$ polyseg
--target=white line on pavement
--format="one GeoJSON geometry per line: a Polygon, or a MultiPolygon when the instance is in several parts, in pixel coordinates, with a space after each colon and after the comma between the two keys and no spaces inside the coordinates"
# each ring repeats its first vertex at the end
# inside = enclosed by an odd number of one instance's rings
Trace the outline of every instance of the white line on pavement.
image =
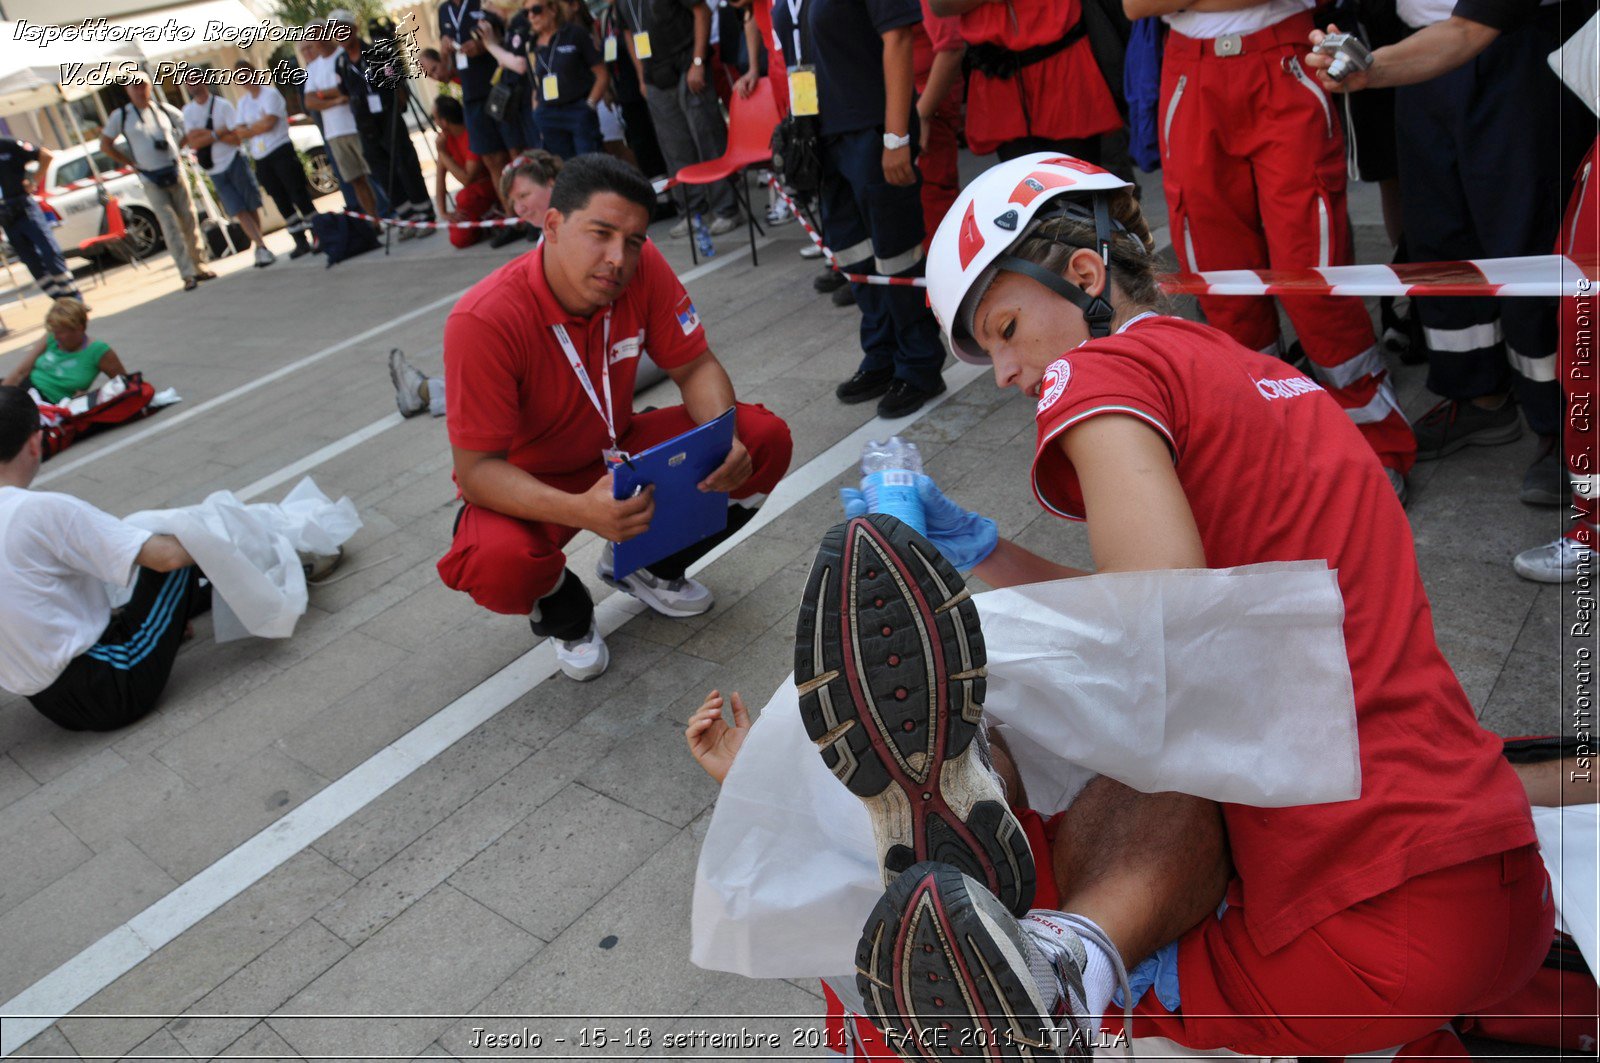
{"type": "MultiPolygon", "coordinates": [[[[374,755],[121,926],[112,931],[0,1007],[0,1058],[12,1053],[188,929],[238,895],[555,673],[554,651],[547,639],[374,755]]],[[[984,373],[981,368],[958,362],[944,374],[950,389],[908,418],[891,421],[875,418],[783,479],[753,521],[689,569],[697,573],[837,476],[858,459],[864,440],[902,429],[923,418],[984,373]]],[[[611,633],[645,609],[638,601],[614,592],[596,605],[597,622],[603,633],[611,633]]]]}
{"type": "MultiPolygon", "coordinates": [[[[144,428],[121,437],[112,444],[60,465],[53,465],[34,481],[40,487],[153,436],[164,433],[200,415],[281,379],[406,322],[454,303],[468,289],[462,289],[289,364],[187,409],[167,414],[144,428]]],[[[385,418],[307,457],[303,471],[375,436],[399,421],[385,418]]],[[[684,284],[720,269],[749,255],[751,249],[747,244],[679,275],[684,284]]],[[[289,473],[273,483],[269,476],[245,489],[259,494],[284,481],[296,473],[289,473]]],[[[756,241],[758,249],[769,246],[773,241],[771,237],[756,241]]]]}

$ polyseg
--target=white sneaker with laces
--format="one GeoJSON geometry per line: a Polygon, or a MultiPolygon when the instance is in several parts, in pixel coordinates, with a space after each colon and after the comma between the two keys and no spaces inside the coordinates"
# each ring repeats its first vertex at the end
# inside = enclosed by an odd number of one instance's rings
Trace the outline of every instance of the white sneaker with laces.
{"type": "Polygon", "coordinates": [[[596,678],[605,672],[609,664],[609,651],[596,623],[592,621],[588,632],[578,640],[552,640],[558,664],[563,674],[574,681],[585,682],[596,678]]]}
{"type": "Polygon", "coordinates": [[[724,216],[718,215],[710,222],[708,230],[711,236],[723,235],[737,229],[742,225],[742,220],[738,215],[724,216]]]}
{"type": "Polygon", "coordinates": [[[672,618],[684,618],[702,614],[711,609],[714,603],[712,592],[702,584],[686,577],[668,581],[656,576],[642,568],[620,579],[614,576],[614,544],[607,543],[596,567],[597,574],[602,581],[640,600],[657,613],[672,618]]]}
{"type": "Polygon", "coordinates": [[[428,410],[429,404],[421,392],[427,381],[426,376],[408,362],[400,348],[391,349],[389,357],[389,370],[394,387],[397,406],[403,417],[413,417],[428,410]]]}
{"type": "Polygon", "coordinates": [[[255,251],[255,261],[254,265],[259,268],[270,266],[276,261],[276,255],[264,246],[258,246],[255,251]]]}
{"type": "Polygon", "coordinates": [[[1593,573],[1595,560],[1593,549],[1568,537],[1564,536],[1549,543],[1523,551],[1513,560],[1513,569],[1519,576],[1532,581],[1555,584],[1567,582],[1576,579],[1582,569],[1593,573]]]}
{"type": "Polygon", "coordinates": [[[684,216],[669,229],[668,235],[672,238],[682,238],[687,236],[689,232],[689,218],[684,216]]]}
{"type": "Polygon", "coordinates": [[[800,258],[809,260],[818,259],[823,256],[823,252],[821,248],[813,244],[801,247],[798,252],[800,258]]]}
{"type": "Polygon", "coordinates": [[[780,200],[769,207],[765,219],[767,226],[779,226],[794,221],[794,215],[786,203],[780,200]]]}

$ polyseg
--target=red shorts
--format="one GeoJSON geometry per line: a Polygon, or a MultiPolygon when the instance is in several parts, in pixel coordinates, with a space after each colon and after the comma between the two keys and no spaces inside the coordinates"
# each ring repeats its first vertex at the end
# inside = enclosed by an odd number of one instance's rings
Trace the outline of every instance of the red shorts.
{"type": "MultiPolygon", "coordinates": [[[[1516,992],[1536,973],[1549,949],[1555,915],[1547,876],[1536,846],[1531,845],[1411,878],[1400,886],[1331,916],[1274,953],[1261,954],[1245,929],[1239,881],[1230,885],[1226,912],[1187,931],[1179,943],[1180,1012],[1170,1013],[1148,992],[1135,1009],[1137,1037],[1163,1037],[1193,1049],[1227,1048],[1246,1055],[1337,1057],[1398,1046],[1428,1036],[1454,1017],[1487,1008],[1516,992]]],[[[1048,852],[1063,813],[1045,821],[1030,809],[1018,811],[1035,852],[1048,852]]],[[[1049,859],[1040,859],[1036,908],[1060,903],[1049,859]]],[[[1122,1014],[1114,1008],[1104,1017],[1107,1030],[1121,1030],[1122,1014]]]]}
{"type": "MultiPolygon", "coordinates": [[[[567,564],[563,548],[579,530],[550,522],[526,521],[466,503],[459,514],[451,548],[436,566],[445,585],[468,594],[481,606],[497,613],[527,615],[537,601],[553,589],[567,564]]],[[[731,498],[747,499],[768,494],[787,471],[793,448],[787,423],[761,405],[738,404],[735,433],[752,455],[752,476],[731,498]]],[[[637,452],[686,432],[695,425],[685,410],[680,406],[636,414],[620,444],[625,451],[637,452]]],[[[560,475],[539,474],[539,479],[550,486],[576,495],[590,489],[605,471],[597,457],[594,464],[560,475]]]]}
{"type": "MultiPolygon", "coordinates": [[[[493,184],[486,180],[474,183],[460,190],[455,196],[455,208],[463,221],[480,221],[499,203],[493,184]]],[[[453,228],[447,229],[452,246],[459,248],[469,247],[476,243],[487,230],[478,227],[466,228],[453,228]]]]}

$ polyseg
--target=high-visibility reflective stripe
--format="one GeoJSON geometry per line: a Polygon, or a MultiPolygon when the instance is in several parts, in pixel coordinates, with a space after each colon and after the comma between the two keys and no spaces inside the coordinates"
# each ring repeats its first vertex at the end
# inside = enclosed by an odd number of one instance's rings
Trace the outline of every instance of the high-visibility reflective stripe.
{"type": "Polygon", "coordinates": [[[1556,355],[1552,353],[1541,357],[1532,357],[1521,354],[1507,345],[1507,360],[1517,372],[1527,379],[1534,382],[1553,382],[1557,375],[1556,355]]]}
{"type": "Polygon", "coordinates": [[[1339,365],[1330,367],[1313,365],[1314,374],[1318,380],[1329,386],[1336,388],[1346,388],[1365,377],[1378,376],[1386,372],[1387,365],[1378,347],[1375,345],[1339,365]]]}
{"type": "Polygon", "coordinates": [[[1441,328],[1423,327],[1424,335],[1430,349],[1436,352],[1449,353],[1466,353],[1491,347],[1503,340],[1501,323],[1497,320],[1458,328],[1441,328]]]}
{"type": "Polygon", "coordinates": [[[896,276],[916,266],[924,257],[924,251],[919,241],[909,250],[899,255],[888,258],[875,258],[875,264],[881,275],[896,276]]]}
{"type": "Polygon", "coordinates": [[[870,239],[867,239],[845,248],[835,251],[835,257],[842,266],[852,266],[864,263],[872,257],[873,251],[870,239]]]}
{"type": "Polygon", "coordinates": [[[1383,421],[1392,413],[1404,415],[1397,402],[1391,384],[1386,380],[1379,384],[1378,388],[1372,399],[1360,407],[1346,407],[1345,412],[1356,425],[1377,423],[1383,421]]]}

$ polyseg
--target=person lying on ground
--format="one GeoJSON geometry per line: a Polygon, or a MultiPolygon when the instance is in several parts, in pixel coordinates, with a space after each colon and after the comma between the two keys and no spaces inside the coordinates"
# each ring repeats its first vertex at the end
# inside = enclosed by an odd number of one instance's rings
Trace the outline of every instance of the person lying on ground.
{"type": "Polygon", "coordinates": [[[88,391],[102,373],[109,377],[125,376],[127,372],[120,358],[107,342],[90,339],[87,333],[89,311],[78,299],[64,297],[55,300],[45,316],[46,335],[33,345],[0,383],[10,387],[31,387],[48,403],[59,404],[88,391]]]}
{"type": "Polygon", "coordinates": [[[138,529],[70,495],[30,489],[43,457],[39,409],[24,389],[0,385],[0,687],[25,697],[44,716],[68,730],[110,731],[127,725],[152,712],[165,686],[189,619],[209,606],[209,594],[190,555],[175,538],[138,529]],[[113,609],[108,587],[132,587],[132,596],[120,610],[113,609]]]}

